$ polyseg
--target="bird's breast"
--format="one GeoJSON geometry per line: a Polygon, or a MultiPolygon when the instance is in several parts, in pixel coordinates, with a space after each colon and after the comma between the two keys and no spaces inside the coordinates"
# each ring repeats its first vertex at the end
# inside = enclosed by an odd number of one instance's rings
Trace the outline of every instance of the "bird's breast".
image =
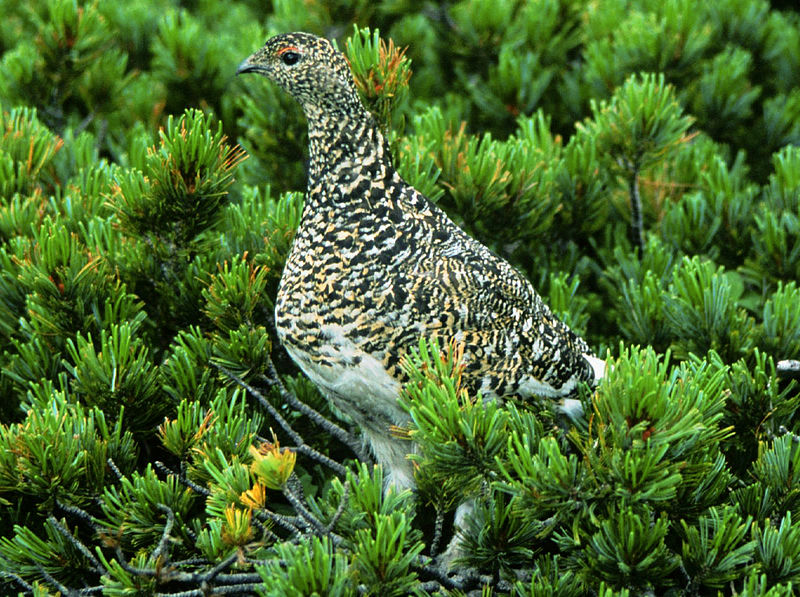
{"type": "Polygon", "coordinates": [[[280,281],[275,312],[277,330],[281,341],[311,355],[321,355],[330,341],[323,332],[328,326],[341,326],[356,344],[364,344],[379,337],[370,327],[370,323],[392,319],[395,308],[393,277],[388,271],[391,267],[391,258],[387,260],[386,255],[394,250],[397,240],[393,238],[391,230],[380,223],[348,220],[331,214],[313,214],[299,229],[280,281]]]}

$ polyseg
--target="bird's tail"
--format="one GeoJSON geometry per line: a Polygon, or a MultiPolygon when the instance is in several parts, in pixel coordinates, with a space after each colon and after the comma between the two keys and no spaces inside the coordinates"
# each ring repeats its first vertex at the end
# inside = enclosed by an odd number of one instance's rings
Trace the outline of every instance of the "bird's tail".
{"type": "Polygon", "coordinates": [[[606,367],[606,362],[592,355],[584,353],[583,356],[588,362],[591,366],[594,372],[594,385],[597,385],[602,378],[605,377],[606,367]]]}

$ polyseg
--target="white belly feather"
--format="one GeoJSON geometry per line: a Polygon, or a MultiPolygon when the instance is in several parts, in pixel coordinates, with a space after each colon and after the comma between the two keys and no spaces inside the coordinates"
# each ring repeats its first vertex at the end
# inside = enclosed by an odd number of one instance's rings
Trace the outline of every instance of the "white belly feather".
{"type": "Polygon", "coordinates": [[[408,421],[408,416],[397,402],[403,386],[389,375],[381,362],[373,356],[365,352],[348,337],[344,326],[329,324],[321,326],[320,333],[327,339],[319,354],[328,364],[323,364],[282,338],[283,343],[289,354],[311,381],[321,389],[339,410],[349,417],[360,427],[365,442],[384,469],[387,482],[399,489],[414,487],[412,463],[405,456],[414,450],[413,445],[391,434],[390,429],[392,425],[404,426],[408,421]]]}

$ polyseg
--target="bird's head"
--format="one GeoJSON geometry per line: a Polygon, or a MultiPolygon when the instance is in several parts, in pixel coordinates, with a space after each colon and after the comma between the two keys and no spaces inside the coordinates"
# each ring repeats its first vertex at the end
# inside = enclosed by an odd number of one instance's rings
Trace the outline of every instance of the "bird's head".
{"type": "Polygon", "coordinates": [[[276,83],[294,97],[306,109],[311,106],[322,108],[331,107],[338,108],[350,106],[353,101],[360,105],[350,69],[344,55],[335,49],[329,40],[306,33],[297,32],[278,35],[269,39],[264,46],[242,62],[237,69],[237,74],[254,72],[261,74],[276,83]]]}

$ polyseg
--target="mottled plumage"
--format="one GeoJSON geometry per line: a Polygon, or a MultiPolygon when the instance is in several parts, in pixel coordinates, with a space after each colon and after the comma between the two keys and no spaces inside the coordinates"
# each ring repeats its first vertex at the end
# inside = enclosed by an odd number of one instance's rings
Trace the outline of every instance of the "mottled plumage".
{"type": "Polygon", "coordinates": [[[414,480],[407,460],[408,444],[390,435],[389,426],[406,423],[407,417],[396,403],[404,378],[400,362],[422,336],[439,338],[441,344],[453,338],[464,343],[464,383],[490,397],[569,396],[581,382],[600,376],[603,362],[591,356],[587,344],[551,313],[529,282],[505,261],[461,230],[440,210],[400,177],[393,167],[388,145],[375,121],[359,100],[346,59],[326,40],[302,32],[275,36],[240,65],[238,72],[259,72],[281,86],[302,105],[308,121],[310,144],[309,178],[302,220],[282,276],[276,304],[276,324],[280,340],[297,364],[322,391],[360,427],[369,445],[396,485],[411,486],[414,480]]]}

